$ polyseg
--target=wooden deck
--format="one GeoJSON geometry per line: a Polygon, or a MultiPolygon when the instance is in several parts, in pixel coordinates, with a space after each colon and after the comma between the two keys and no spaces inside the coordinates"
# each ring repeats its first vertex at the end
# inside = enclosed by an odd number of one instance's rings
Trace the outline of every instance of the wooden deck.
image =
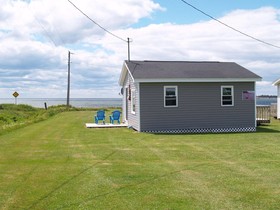
{"type": "Polygon", "coordinates": [[[108,123],[104,124],[88,123],[86,123],[86,128],[113,128],[122,127],[126,127],[129,125],[125,123],[117,124],[112,124],[108,123]]]}

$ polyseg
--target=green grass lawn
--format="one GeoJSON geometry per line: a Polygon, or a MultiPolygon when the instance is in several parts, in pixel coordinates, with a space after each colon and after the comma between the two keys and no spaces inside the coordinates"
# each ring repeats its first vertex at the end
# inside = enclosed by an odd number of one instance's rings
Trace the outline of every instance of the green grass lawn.
{"type": "Polygon", "coordinates": [[[86,111],[61,113],[47,120],[8,132],[0,136],[0,209],[134,209],[252,209],[280,209],[280,122],[275,120],[268,126],[259,127],[257,133],[174,135],[158,135],[139,133],[126,128],[106,129],[85,129],[85,122],[92,122],[94,112],[86,111]]]}

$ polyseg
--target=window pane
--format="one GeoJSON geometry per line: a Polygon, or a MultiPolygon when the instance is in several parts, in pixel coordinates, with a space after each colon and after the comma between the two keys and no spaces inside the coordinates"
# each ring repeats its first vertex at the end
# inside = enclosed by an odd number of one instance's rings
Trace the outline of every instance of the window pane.
{"type": "Polygon", "coordinates": [[[135,98],[136,100],[135,95],[134,93],[133,99],[131,100],[133,100],[133,104],[132,109],[134,113],[136,110],[136,102],[135,98]]]}
{"type": "Polygon", "coordinates": [[[165,106],[177,106],[177,94],[176,87],[165,87],[165,106]]]}
{"type": "Polygon", "coordinates": [[[223,95],[231,95],[231,88],[223,88],[223,95]]]}
{"type": "Polygon", "coordinates": [[[223,101],[222,105],[223,104],[224,105],[232,105],[232,100],[228,101],[223,101]]]}
{"type": "Polygon", "coordinates": [[[136,97],[135,90],[132,90],[131,93],[131,98],[132,96],[131,101],[131,109],[132,113],[135,113],[136,109],[136,97]]]}
{"type": "Polygon", "coordinates": [[[222,87],[222,91],[221,95],[222,105],[228,106],[232,106],[233,104],[233,87],[232,87],[228,86],[230,87],[222,87]]]}
{"type": "Polygon", "coordinates": [[[176,92],[175,88],[166,88],[166,96],[176,96],[176,92]]]}
{"type": "Polygon", "coordinates": [[[166,106],[176,106],[176,97],[166,97],[166,106]]]}
{"type": "Polygon", "coordinates": [[[228,100],[232,101],[232,96],[223,96],[223,102],[225,100],[230,101],[228,100]]]}

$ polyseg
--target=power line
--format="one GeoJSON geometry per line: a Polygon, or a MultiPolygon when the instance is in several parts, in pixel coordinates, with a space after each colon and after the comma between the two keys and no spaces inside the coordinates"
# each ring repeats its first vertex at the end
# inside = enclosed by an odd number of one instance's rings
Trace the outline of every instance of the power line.
{"type": "Polygon", "coordinates": [[[41,21],[40,23],[36,16],[34,16],[34,17],[36,21],[43,30],[45,33],[45,34],[54,45],[56,48],[58,46],[56,42],[49,33],[46,29],[41,23],[41,21]]]}
{"type": "Polygon", "coordinates": [[[34,14],[33,10],[29,7],[28,7],[36,21],[38,25],[42,28],[45,33],[45,34],[54,45],[56,47],[57,47],[57,43],[56,42],[52,37],[51,35],[44,26],[39,20],[35,14],[34,14]]]}
{"type": "Polygon", "coordinates": [[[72,2],[69,0],[67,1],[72,4],[76,9],[86,17],[92,22],[100,28],[106,32],[117,38],[121,40],[121,41],[128,42],[128,41],[124,39],[119,36],[118,36],[115,34],[111,32],[99,24],[91,18],[85,13],[80,9],[72,2]]]}
{"type": "Polygon", "coordinates": [[[280,49],[280,46],[275,45],[270,43],[254,37],[235,28],[225,23],[210,15],[196,7],[184,0],[179,0],[181,1],[194,9],[208,17],[225,26],[241,34],[254,40],[270,46],[280,49]]]}

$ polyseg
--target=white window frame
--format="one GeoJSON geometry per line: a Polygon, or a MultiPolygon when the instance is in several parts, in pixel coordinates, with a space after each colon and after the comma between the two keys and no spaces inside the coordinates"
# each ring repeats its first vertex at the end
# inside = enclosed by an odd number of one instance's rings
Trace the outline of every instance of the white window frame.
{"type": "Polygon", "coordinates": [[[134,114],[136,113],[136,92],[133,88],[131,91],[131,113],[134,114]]]}
{"type": "Polygon", "coordinates": [[[221,86],[221,106],[225,107],[234,106],[234,86],[221,86]],[[231,95],[230,95],[232,99],[231,98],[232,104],[223,104],[223,96],[226,96],[224,95],[223,94],[223,89],[226,88],[231,88],[231,95]]]}
{"type": "Polygon", "coordinates": [[[168,108],[177,107],[178,107],[178,86],[164,86],[164,107],[168,108]],[[176,105],[174,106],[166,105],[166,89],[169,88],[175,88],[176,103],[176,105]]]}

